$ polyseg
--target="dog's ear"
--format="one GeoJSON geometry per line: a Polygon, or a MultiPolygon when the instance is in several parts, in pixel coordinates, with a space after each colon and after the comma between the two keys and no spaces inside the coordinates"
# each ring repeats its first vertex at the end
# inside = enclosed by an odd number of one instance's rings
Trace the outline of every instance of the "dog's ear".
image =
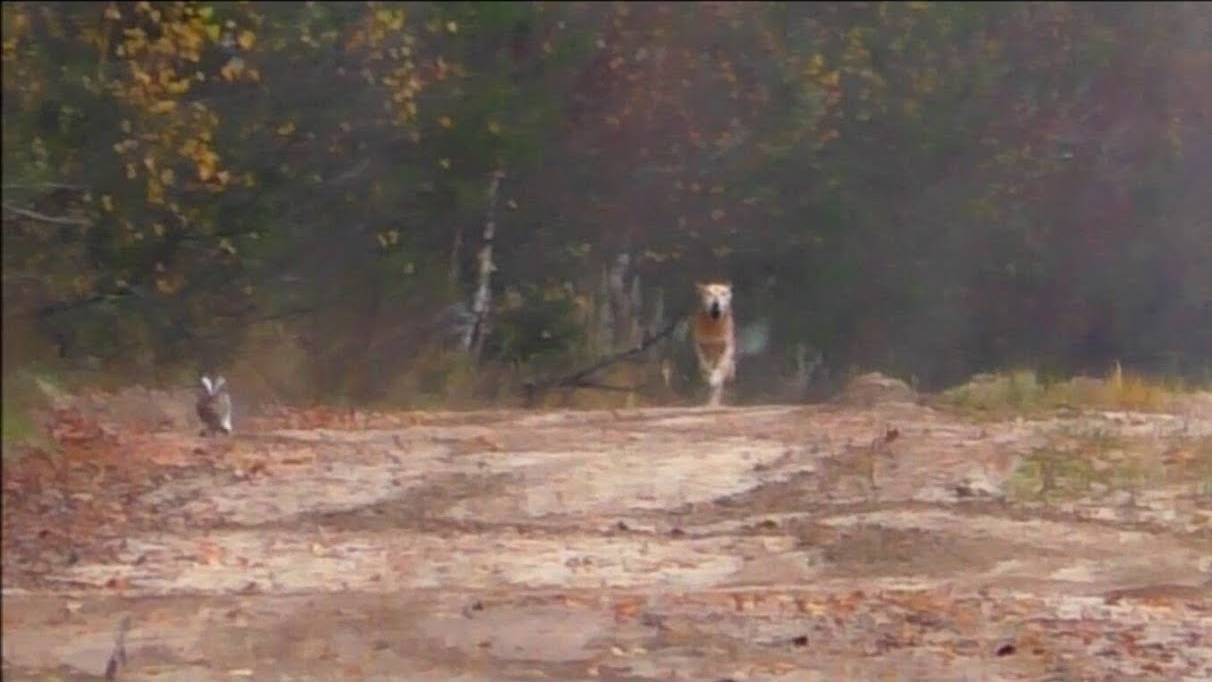
{"type": "Polygon", "coordinates": [[[700,294],[704,293],[707,287],[707,285],[701,282],[696,282],[695,285],[696,291],[700,294]]]}
{"type": "Polygon", "coordinates": [[[208,394],[213,392],[211,381],[207,376],[201,376],[201,382],[208,394]]]}

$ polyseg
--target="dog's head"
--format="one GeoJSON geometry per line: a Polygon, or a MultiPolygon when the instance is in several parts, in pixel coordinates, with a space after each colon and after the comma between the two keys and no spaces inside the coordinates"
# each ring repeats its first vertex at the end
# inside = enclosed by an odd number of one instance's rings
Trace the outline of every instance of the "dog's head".
{"type": "Polygon", "coordinates": [[[696,287],[699,295],[702,310],[714,319],[719,319],[731,310],[732,287],[730,283],[697,283],[696,287]]]}

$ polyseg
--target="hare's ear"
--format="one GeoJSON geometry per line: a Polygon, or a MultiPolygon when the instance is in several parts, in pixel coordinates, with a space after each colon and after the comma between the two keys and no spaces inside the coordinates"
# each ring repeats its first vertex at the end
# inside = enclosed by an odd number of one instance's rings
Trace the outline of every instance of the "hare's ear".
{"type": "Polygon", "coordinates": [[[201,376],[201,382],[203,386],[206,390],[208,394],[213,392],[212,384],[210,379],[206,376],[201,376]]]}
{"type": "Polygon", "coordinates": [[[224,388],[226,384],[225,378],[221,376],[216,378],[214,385],[214,391],[217,392],[224,388]]]}

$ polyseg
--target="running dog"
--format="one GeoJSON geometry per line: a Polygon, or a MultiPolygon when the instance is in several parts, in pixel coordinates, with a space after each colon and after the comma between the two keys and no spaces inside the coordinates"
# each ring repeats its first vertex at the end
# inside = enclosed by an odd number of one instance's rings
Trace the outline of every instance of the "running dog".
{"type": "Polygon", "coordinates": [[[725,382],[734,380],[736,372],[736,342],[733,313],[731,305],[732,291],[731,283],[696,283],[700,304],[694,320],[694,342],[700,369],[710,388],[710,394],[707,405],[713,407],[720,405],[725,382]]]}

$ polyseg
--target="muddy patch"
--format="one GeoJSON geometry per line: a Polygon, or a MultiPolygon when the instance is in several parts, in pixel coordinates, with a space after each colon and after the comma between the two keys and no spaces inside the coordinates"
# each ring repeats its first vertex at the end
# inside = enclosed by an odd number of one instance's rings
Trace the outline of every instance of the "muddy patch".
{"type": "Polygon", "coordinates": [[[832,577],[845,576],[914,575],[934,577],[969,571],[986,571],[1001,561],[1022,555],[1025,548],[1009,543],[991,543],[973,539],[932,532],[926,529],[910,528],[891,528],[875,525],[861,525],[839,531],[822,549],[822,558],[828,565],[826,573],[832,577]]]}

